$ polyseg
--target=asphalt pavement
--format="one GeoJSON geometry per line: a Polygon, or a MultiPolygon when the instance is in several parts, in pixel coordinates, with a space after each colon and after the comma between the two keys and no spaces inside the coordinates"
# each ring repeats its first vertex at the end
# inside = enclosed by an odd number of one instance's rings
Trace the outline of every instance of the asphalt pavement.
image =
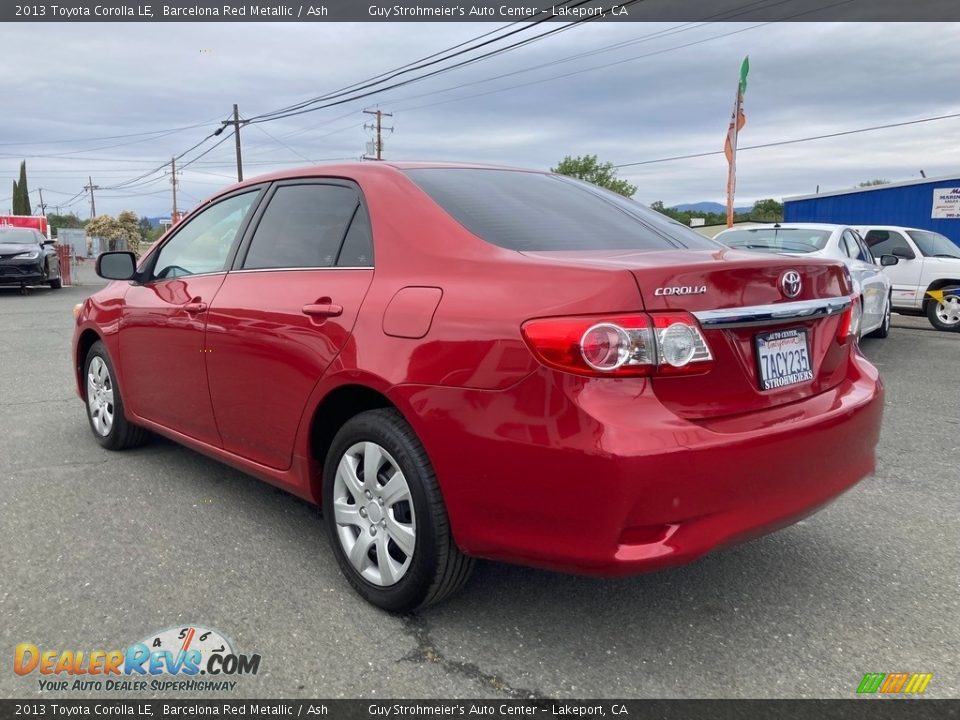
{"type": "Polygon", "coordinates": [[[628,579],[600,581],[482,561],[462,594],[417,616],[394,617],[363,603],[340,575],[315,507],[164,439],[122,454],[104,451],[93,440],[70,372],[71,307],[97,287],[86,267],[80,285],[57,291],[38,288],[26,296],[0,287],[0,619],[0,697],[152,697],[575,698],[852,697],[864,672],[933,672],[927,697],[960,697],[960,391],[958,387],[959,334],[935,333],[925,320],[897,317],[889,339],[863,341],[863,352],[881,369],[888,391],[877,473],[822,511],[778,533],[716,553],[686,567],[628,579]],[[238,678],[235,690],[221,693],[40,691],[37,672],[23,678],[12,671],[14,647],[21,642],[59,650],[117,650],[165,628],[189,625],[215,628],[232,640],[236,651],[262,655],[259,674],[238,678]]]}

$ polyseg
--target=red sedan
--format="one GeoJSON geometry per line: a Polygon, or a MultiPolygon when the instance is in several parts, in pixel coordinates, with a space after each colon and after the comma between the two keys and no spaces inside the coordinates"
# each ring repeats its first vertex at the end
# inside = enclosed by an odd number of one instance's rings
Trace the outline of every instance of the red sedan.
{"type": "Polygon", "coordinates": [[[332,546],[346,577],[367,600],[390,611],[410,610],[439,600],[464,585],[476,557],[598,575],[637,573],[691,561],[707,551],[791,524],[839,495],[873,470],[883,404],[879,372],[858,352],[859,307],[848,272],[840,262],[739,252],[720,245],[632,201],[591,185],[548,173],[472,166],[366,163],[287,171],[234,186],[206,202],[168,233],[138,264],[130,253],[104,253],[97,272],[115,281],[86,300],[79,311],[72,350],[77,382],[95,439],[109,450],[130,447],[154,431],[321,505],[332,546]]]}

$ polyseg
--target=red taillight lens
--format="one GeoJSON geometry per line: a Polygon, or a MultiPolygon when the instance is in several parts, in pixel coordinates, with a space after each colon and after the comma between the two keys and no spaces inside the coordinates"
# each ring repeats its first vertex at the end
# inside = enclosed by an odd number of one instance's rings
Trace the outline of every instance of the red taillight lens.
{"type": "Polygon", "coordinates": [[[844,344],[852,339],[857,340],[859,336],[860,326],[862,315],[862,309],[858,297],[854,296],[851,300],[851,305],[845,310],[841,316],[837,337],[840,344],[844,344]]]}
{"type": "Polygon", "coordinates": [[[549,367],[581,375],[611,377],[635,377],[655,374],[672,375],[705,372],[711,366],[712,356],[696,320],[687,313],[641,313],[626,315],[548,318],[528,321],[521,328],[526,341],[540,361],[549,367]]]}
{"type": "Polygon", "coordinates": [[[524,337],[534,353],[543,364],[567,372],[590,376],[641,376],[651,374],[654,365],[655,351],[649,319],[643,314],[633,315],[617,315],[601,318],[595,316],[546,318],[528,321],[521,327],[524,337]]]}

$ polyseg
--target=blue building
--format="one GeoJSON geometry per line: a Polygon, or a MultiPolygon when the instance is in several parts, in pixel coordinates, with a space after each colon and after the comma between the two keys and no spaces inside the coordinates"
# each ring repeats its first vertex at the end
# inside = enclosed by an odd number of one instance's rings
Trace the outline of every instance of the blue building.
{"type": "Polygon", "coordinates": [[[860,188],[784,198],[784,222],[815,222],[857,225],[892,225],[926,229],[941,233],[960,246],[960,176],[953,175],[860,188]]]}

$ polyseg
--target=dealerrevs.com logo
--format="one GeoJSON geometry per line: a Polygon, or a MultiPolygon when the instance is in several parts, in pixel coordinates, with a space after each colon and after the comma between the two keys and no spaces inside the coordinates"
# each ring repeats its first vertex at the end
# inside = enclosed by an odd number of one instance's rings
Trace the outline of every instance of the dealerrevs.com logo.
{"type": "Polygon", "coordinates": [[[122,650],[75,650],[47,649],[31,643],[19,643],[14,650],[14,672],[21,676],[37,676],[40,691],[212,691],[232,691],[237,684],[236,676],[257,675],[261,658],[259,654],[237,654],[229,640],[216,630],[199,626],[188,626],[167,629],[150,635],[122,650]]]}

